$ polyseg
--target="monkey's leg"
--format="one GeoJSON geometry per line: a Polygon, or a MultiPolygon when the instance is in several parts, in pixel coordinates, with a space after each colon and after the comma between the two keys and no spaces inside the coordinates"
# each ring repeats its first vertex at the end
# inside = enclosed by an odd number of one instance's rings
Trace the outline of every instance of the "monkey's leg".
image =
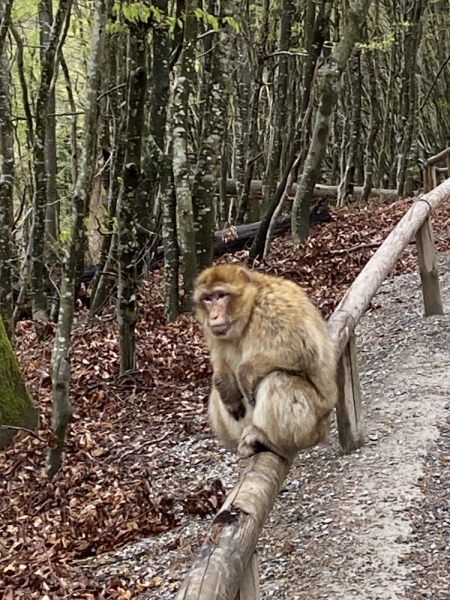
{"type": "Polygon", "coordinates": [[[213,375],[213,385],[217,390],[224,405],[231,416],[236,420],[244,418],[246,410],[243,396],[237,384],[236,379],[229,368],[226,370],[215,371],[213,375]]]}
{"type": "Polygon", "coordinates": [[[237,420],[231,415],[221,399],[217,390],[214,386],[209,399],[208,410],[209,418],[211,426],[216,436],[224,442],[231,449],[236,450],[242,435],[245,426],[251,423],[253,408],[247,407],[245,411],[245,418],[237,420]]]}
{"type": "Polygon", "coordinates": [[[318,415],[315,410],[320,401],[318,393],[315,387],[306,377],[290,375],[282,372],[274,372],[267,376],[261,383],[256,393],[256,404],[253,416],[252,425],[244,429],[238,449],[241,454],[249,456],[265,448],[283,457],[290,457],[295,455],[298,450],[310,447],[322,441],[328,430],[329,419],[322,414],[318,415]]]}

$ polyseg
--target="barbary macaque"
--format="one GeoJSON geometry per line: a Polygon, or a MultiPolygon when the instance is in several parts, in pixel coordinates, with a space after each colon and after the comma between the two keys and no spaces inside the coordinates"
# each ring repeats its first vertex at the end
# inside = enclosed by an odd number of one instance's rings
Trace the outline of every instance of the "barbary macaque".
{"type": "Polygon", "coordinates": [[[329,429],[329,416],[337,401],[336,368],[336,352],[325,323],[320,314],[297,284],[282,278],[262,274],[237,265],[220,265],[203,271],[196,280],[194,299],[197,316],[203,328],[210,354],[213,376],[208,412],[213,432],[230,447],[246,457],[265,449],[288,459],[298,451],[326,440],[329,429]]]}

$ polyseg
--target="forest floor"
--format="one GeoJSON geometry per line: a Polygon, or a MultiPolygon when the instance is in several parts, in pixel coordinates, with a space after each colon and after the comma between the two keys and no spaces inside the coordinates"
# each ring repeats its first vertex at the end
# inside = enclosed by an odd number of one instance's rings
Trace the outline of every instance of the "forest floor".
{"type": "MultiPolygon", "coordinates": [[[[207,355],[195,319],[185,315],[169,326],[163,324],[160,271],[154,271],[145,285],[140,304],[139,345],[139,372],[128,378],[118,377],[116,329],[112,308],[94,328],[87,328],[85,313],[79,311],[74,336],[72,393],[75,415],[68,441],[64,468],[52,482],[47,481],[43,470],[50,415],[50,381],[47,373],[52,339],[38,345],[31,322],[19,323],[17,353],[42,415],[38,439],[22,433],[0,459],[0,591],[7,600],[35,598],[138,599],[173,598],[178,585],[192,563],[217,510],[245,463],[214,440],[206,423],[206,405],[210,376],[207,355]]],[[[450,600],[450,499],[450,304],[449,208],[445,205],[433,219],[438,242],[442,290],[447,316],[424,318],[414,244],[407,249],[361,321],[357,331],[367,444],[359,451],[345,457],[340,455],[334,429],[331,444],[302,453],[295,462],[258,543],[262,597],[295,600],[319,598],[373,600],[433,598],[450,600]]],[[[317,226],[305,247],[293,250],[288,237],[276,241],[266,271],[299,280],[326,316],[331,312],[351,282],[411,203],[403,201],[388,205],[372,202],[367,208],[351,207],[334,215],[334,222],[317,226]]],[[[244,253],[223,260],[242,260],[244,253]]]]}

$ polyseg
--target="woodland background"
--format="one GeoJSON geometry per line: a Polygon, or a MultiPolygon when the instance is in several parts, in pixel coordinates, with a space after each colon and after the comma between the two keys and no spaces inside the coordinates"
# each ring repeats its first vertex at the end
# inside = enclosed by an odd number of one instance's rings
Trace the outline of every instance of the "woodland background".
{"type": "MultiPolygon", "coordinates": [[[[154,442],[169,435],[168,415],[175,420],[177,437],[197,434],[192,416],[203,414],[210,368],[194,322],[188,314],[195,274],[213,261],[215,240],[236,241],[240,225],[259,222],[250,248],[223,260],[247,261],[301,282],[327,315],[410,201],[386,202],[411,196],[421,187],[421,167],[427,159],[450,144],[450,11],[446,0],[390,1],[385,2],[325,0],[241,2],[235,1],[136,2],[63,0],[0,0],[0,313],[41,414],[38,438],[21,432],[5,455],[4,517],[9,532],[0,543],[0,559],[4,588],[58,594],[68,583],[67,559],[96,553],[177,524],[174,502],[195,513],[216,509],[220,492],[202,488],[180,501],[152,489],[151,477],[139,460],[134,470],[121,471],[122,437],[131,438],[129,451],[138,455],[150,430],[154,442]],[[271,245],[276,219],[285,216],[293,235],[271,245]],[[310,209],[319,198],[327,221],[310,231],[310,209]],[[68,463],[61,469],[66,430],[73,416],[72,432],[66,444],[68,463]],[[47,566],[36,569],[42,556],[40,543],[45,547],[47,566]],[[29,473],[41,473],[33,484],[29,473]],[[35,514],[39,526],[31,535],[35,514]],[[55,527],[62,514],[66,525],[55,527]]],[[[448,216],[438,211],[437,233],[444,235],[448,216]]],[[[11,399],[3,394],[0,405],[3,416],[11,399]]],[[[408,258],[397,270],[411,266],[408,258]]]]}

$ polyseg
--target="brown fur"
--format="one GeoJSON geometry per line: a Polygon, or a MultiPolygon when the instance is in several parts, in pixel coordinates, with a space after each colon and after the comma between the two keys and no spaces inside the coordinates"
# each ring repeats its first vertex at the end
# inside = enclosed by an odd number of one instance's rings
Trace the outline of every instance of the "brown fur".
{"type": "Polygon", "coordinates": [[[337,400],[335,350],[322,317],[299,286],[287,280],[250,271],[237,265],[222,265],[204,270],[197,279],[194,299],[198,318],[203,327],[210,352],[214,374],[209,406],[209,418],[216,435],[243,455],[248,456],[264,448],[269,449],[284,457],[292,456],[297,450],[314,445],[326,438],[329,427],[329,415],[337,400]],[[208,308],[202,298],[218,289],[227,296],[226,302],[219,306],[220,317],[226,325],[219,336],[212,332],[208,308]]]}

